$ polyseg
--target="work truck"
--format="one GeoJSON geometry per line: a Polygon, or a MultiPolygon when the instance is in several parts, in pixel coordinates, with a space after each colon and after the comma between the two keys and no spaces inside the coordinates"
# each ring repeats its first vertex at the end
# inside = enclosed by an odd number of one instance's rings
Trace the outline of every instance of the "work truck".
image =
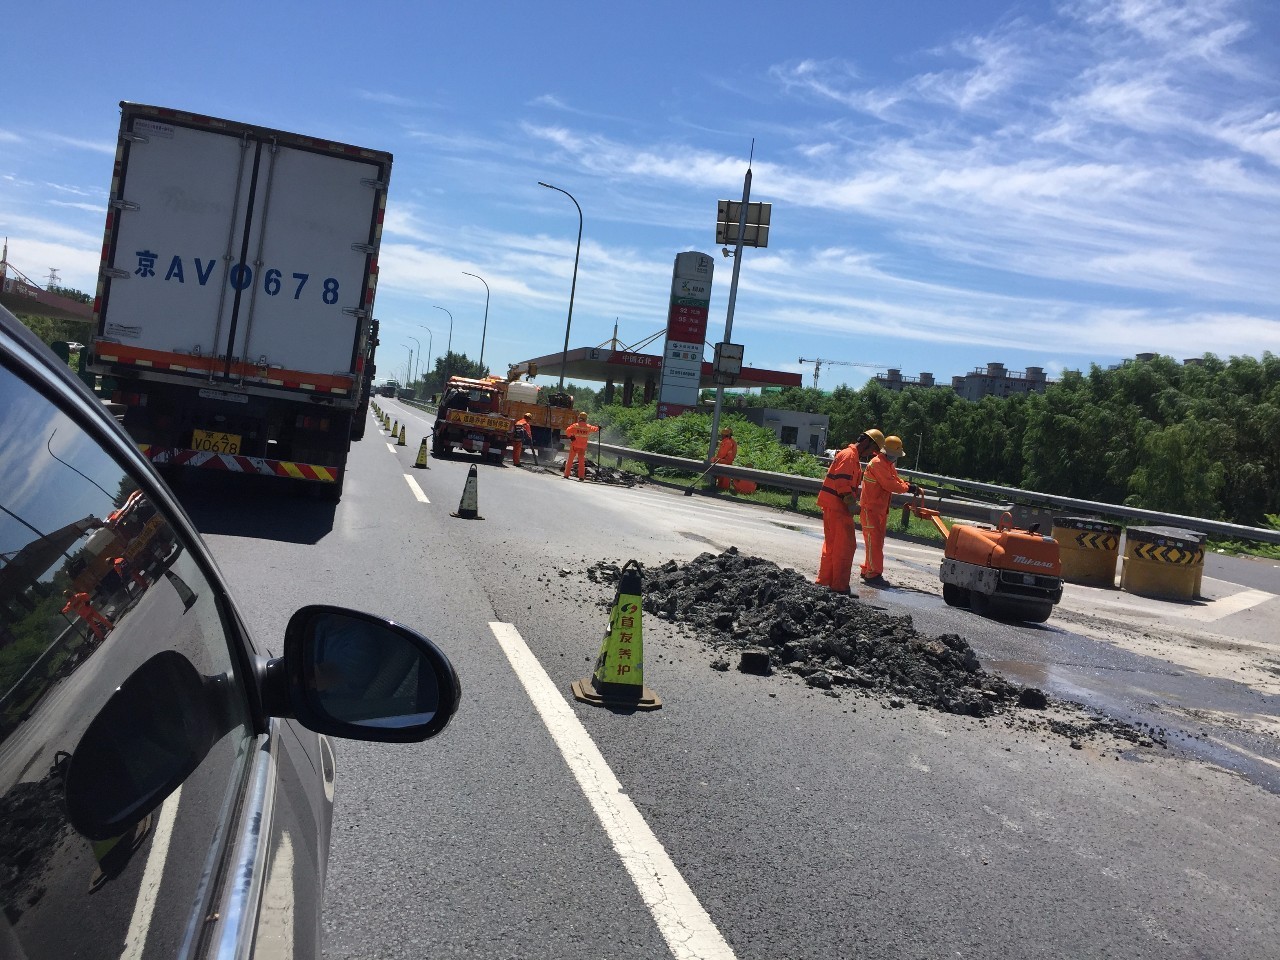
{"type": "Polygon", "coordinates": [[[455,446],[500,462],[507,445],[513,440],[515,422],[523,416],[528,417],[532,434],[532,445],[535,449],[558,448],[564,430],[577,419],[572,396],[562,393],[553,393],[540,403],[540,388],[530,383],[519,381],[513,372],[505,379],[492,376],[480,378],[450,377],[440,397],[433,433],[433,453],[438,457],[446,456],[455,446]]]}
{"type": "Polygon", "coordinates": [[[113,400],[125,405],[124,427],[147,456],[172,479],[186,469],[201,468],[277,477],[336,501],[341,496],[349,445],[362,436],[376,334],[373,316],[378,256],[392,157],[388,152],[160,107],[123,102],[95,305],[89,369],[103,377],[113,400]]]}

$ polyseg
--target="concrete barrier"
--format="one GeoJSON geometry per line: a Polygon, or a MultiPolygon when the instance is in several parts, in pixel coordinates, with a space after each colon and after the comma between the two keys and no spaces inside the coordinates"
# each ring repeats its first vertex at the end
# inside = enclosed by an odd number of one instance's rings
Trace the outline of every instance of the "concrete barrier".
{"type": "Polygon", "coordinates": [[[1089,518],[1055,517],[1052,534],[1060,548],[1063,579],[1071,583],[1114,588],[1122,527],[1118,525],[1089,518]]]}
{"type": "Polygon", "coordinates": [[[1169,527],[1131,527],[1126,531],[1124,558],[1121,579],[1121,589],[1140,595],[1165,599],[1188,600],[1198,597],[1203,574],[1203,543],[1205,535],[1194,531],[1169,527]]]}

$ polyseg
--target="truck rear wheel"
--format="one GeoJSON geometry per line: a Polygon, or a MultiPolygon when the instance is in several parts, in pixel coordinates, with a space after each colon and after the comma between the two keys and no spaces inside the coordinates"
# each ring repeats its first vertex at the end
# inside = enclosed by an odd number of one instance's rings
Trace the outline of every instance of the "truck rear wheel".
{"type": "Polygon", "coordinates": [[[991,611],[991,601],[989,596],[976,590],[967,591],[969,595],[968,600],[970,610],[975,614],[979,616],[986,617],[990,615],[991,611]]]}
{"type": "Polygon", "coordinates": [[[969,591],[955,584],[949,583],[944,583],[942,590],[943,599],[947,605],[955,607],[966,606],[969,602],[969,591]]]}

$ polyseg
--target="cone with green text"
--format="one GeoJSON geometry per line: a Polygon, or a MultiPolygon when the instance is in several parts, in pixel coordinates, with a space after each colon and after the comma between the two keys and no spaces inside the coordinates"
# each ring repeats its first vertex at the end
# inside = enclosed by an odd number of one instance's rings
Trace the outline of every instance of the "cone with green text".
{"type": "Polygon", "coordinates": [[[662,702],[644,683],[642,613],[642,579],[639,564],[633,559],[624,565],[610,613],[609,623],[592,675],[571,683],[571,690],[576,700],[594,705],[612,708],[649,710],[661,708],[662,702]]]}

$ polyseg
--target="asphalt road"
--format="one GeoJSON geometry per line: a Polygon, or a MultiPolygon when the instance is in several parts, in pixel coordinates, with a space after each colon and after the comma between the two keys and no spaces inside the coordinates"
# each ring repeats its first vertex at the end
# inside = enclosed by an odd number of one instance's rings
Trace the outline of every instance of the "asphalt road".
{"type": "MultiPolygon", "coordinates": [[[[390,449],[375,426],[354,449],[343,501],[337,506],[199,484],[183,493],[258,637],[271,645],[296,607],[312,601],[345,604],[395,617],[422,630],[450,653],[465,684],[461,710],[441,739],[410,747],[338,743],[339,775],[325,920],[328,957],[989,957],[1258,957],[1276,954],[1280,869],[1272,853],[1280,800],[1265,784],[1185,751],[1070,740],[998,718],[982,721],[822,694],[787,676],[759,677],[711,669],[712,654],[698,638],[653,617],[645,618],[646,680],[665,703],[654,713],[614,713],[573,702],[568,684],[589,673],[607,620],[606,589],[584,577],[597,560],[683,561],[730,545],[812,574],[819,545],[813,522],[652,487],[622,488],[565,481],[557,475],[483,465],[478,467],[479,520],[453,519],[470,465],[460,459],[411,468],[429,419],[399,404],[382,401],[407,427],[409,446],[390,449]],[[499,637],[513,634],[531,657],[524,661],[499,637]],[[560,696],[548,701],[540,677],[560,696]]],[[[963,630],[981,655],[1026,651],[1026,629],[979,620],[908,590],[863,598],[912,613],[921,629],[963,630]]],[[[1041,643],[1085,644],[1067,631],[1043,630],[1041,643]]]]}

